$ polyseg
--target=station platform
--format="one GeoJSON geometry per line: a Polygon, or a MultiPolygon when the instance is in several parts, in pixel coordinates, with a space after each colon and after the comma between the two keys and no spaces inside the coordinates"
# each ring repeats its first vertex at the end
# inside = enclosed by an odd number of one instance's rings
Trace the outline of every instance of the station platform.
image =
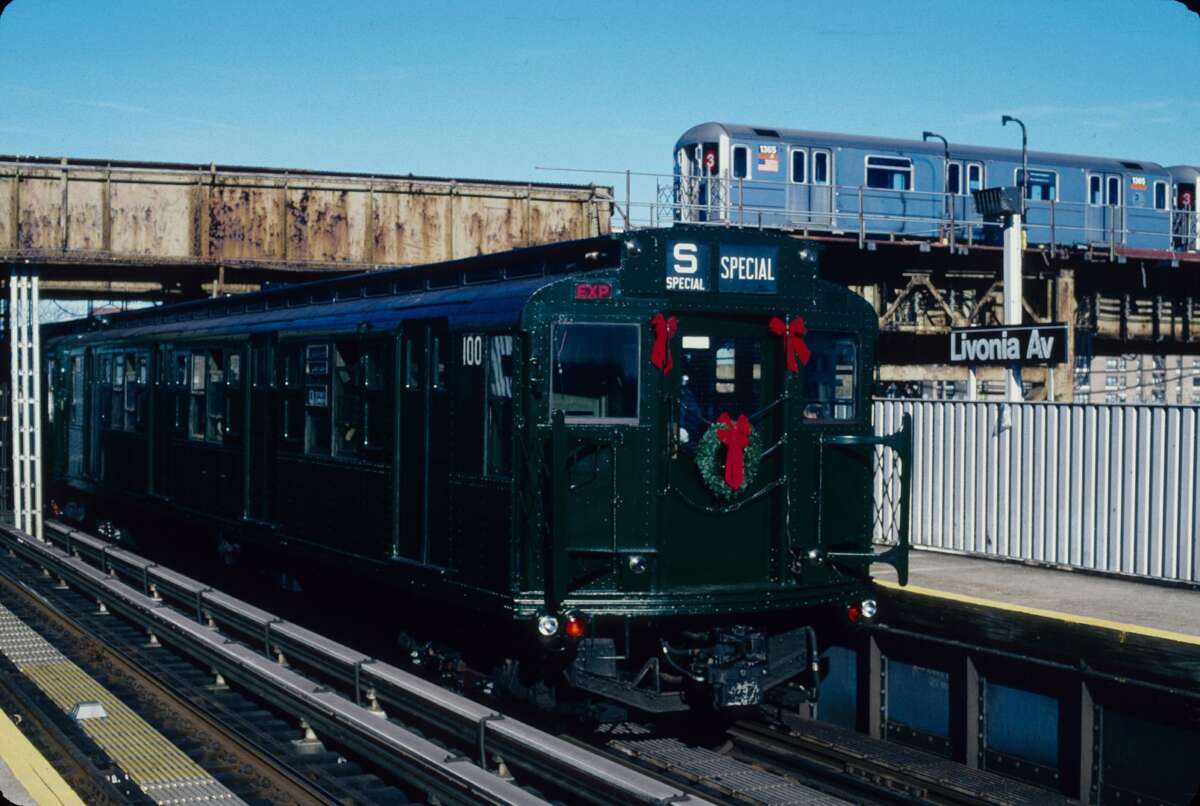
{"type": "Polygon", "coordinates": [[[881,571],[875,581],[882,628],[1057,662],[1065,668],[1083,669],[1113,676],[1128,676],[1174,689],[1195,690],[1200,687],[1200,589],[993,559],[917,549],[910,554],[909,585],[900,587],[892,570],[881,571]]]}
{"type": "MultiPolygon", "coordinates": [[[[975,603],[990,607],[1127,632],[1136,632],[1157,638],[1195,644],[1200,652],[1200,589],[1121,578],[1015,562],[925,550],[911,551],[909,583],[904,590],[911,593],[975,603]]],[[[877,583],[895,588],[896,575],[892,568],[878,565],[877,583]]]]}
{"type": "Polygon", "coordinates": [[[7,713],[0,712],[0,798],[19,806],[45,806],[49,804],[60,804],[64,806],[84,806],[84,802],[71,788],[57,771],[20,731],[7,713]]]}

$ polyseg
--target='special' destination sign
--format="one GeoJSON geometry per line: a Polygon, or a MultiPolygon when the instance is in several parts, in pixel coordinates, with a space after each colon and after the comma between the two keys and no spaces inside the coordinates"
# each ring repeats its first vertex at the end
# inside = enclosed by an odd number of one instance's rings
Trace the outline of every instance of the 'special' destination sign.
{"type": "Polygon", "coordinates": [[[959,364],[1048,365],[1064,363],[1066,355],[1067,325],[1060,323],[986,328],[955,328],[950,332],[948,363],[959,364]]]}

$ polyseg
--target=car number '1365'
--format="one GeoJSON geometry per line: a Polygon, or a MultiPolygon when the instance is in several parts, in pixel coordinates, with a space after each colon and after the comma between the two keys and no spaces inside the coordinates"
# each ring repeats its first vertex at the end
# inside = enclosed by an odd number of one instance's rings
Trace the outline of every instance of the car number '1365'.
{"type": "Polygon", "coordinates": [[[466,335],[462,337],[462,366],[481,366],[483,353],[482,339],[482,335],[466,335]]]}

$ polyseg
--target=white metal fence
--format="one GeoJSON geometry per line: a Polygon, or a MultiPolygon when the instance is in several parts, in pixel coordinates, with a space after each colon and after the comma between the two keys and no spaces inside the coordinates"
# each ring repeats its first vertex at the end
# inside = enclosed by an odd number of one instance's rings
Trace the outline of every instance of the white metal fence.
{"type": "Polygon", "coordinates": [[[1200,583],[1200,472],[1200,407],[878,400],[872,410],[877,434],[895,432],[905,411],[913,414],[914,440],[910,535],[912,544],[954,551],[1074,566],[1106,572],[1200,583]]]}

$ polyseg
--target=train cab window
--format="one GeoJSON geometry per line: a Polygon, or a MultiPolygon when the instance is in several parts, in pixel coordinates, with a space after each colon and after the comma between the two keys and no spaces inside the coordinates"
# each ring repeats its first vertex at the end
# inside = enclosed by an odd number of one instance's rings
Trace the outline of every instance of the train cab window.
{"type": "Polygon", "coordinates": [[[752,414],[763,408],[762,355],[761,338],[752,336],[714,336],[693,331],[682,334],[680,358],[681,369],[680,384],[679,440],[680,448],[689,454],[694,453],[700,437],[711,423],[723,412],[752,414]]]}
{"type": "Polygon", "coordinates": [[[812,162],[811,183],[817,185],[829,185],[831,182],[831,155],[828,150],[812,150],[812,162]]]}
{"type": "Polygon", "coordinates": [[[487,387],[485,461],[486,475],[509,476],[512,470],[511,457],[513,430],[512,380],[513,376],[513,337],[509,335],[490,336],[487,357],[487,387]]]}
{"type": "Polygon", "coordinates": [[[871,188],[901,191],[907,191],[912,189],[913,172],[912,163],[909,158],[874,156],[867,156],[866,161],[866,185],[871,188]]]}
{"type": "Polygon", "coordinates": [[[554,326],[552,334],[553,358],[550,411],[563,410],[568,421],[577,422],[634,423],[638,422],[640,326],[633,324],[563,324],[554,326]]]}
{"type": "Polygon", "coordinates": [[[805,423],[815,423],[851,420],[855,418],[856,399],[855,392],[857,365],[857,344],[852,336],[844,334],[810,332],[805,339],[811,353],[810,362],[804,367],[804,392],[802,413],[805,423]]]}
{"type": "Polygon", "coordinates": [[[983,189],[984,185],[984,172],[982,163],[967,163],[967,177],[966,192],[971,193],[983,189]]]}
{"type": "Polygon", "coordinates": [[[749,147],[742,145],[733,146],[732,153],[732,174],[733,178],[744,178],[748,177],[749,147]]]}
{"type": "Polygon", "coordinates": [[[1165,211],[1167,208],[1167,183],[1163,181],[1156,181],[1154,184],[1154,210],[1165,211]]]}
{"type": "Polygon", "coordinates": [[[795,148],[791,150],[791,167],[790,180],[792,183],[801,184],[806,183],[807,179],[807,172],[806,172],[808,156],[806,150],[795,148]]]}
{"type": "Polygon", "coordinates": [[[963,195],[964,191],[962,181],[962,167],[960,163],[954,162],[947,163],[946,188],[946,193],[953,195],[963,195]]]}
{"type": "Polygon", "coordinates": [[[1107,182],[1107,186],[1106,203],[1110,206],[1121,206],[1121,179],[1117,176],[1109,176],[1107,182]]]}
{"type": "MultiPolygon", "coordinates": [[[[1053,171],[1030,169],[1029,174],[1029,180],[1026,192],[1026,199],[1036,201],[1057,201],[1057,172],[1053,171]]],[[[1024,184],[1023,179],[1024,174],[1023,169],[1019,168],[1015,170],[1015,182],[1018,187],[1024,184]]]]}

